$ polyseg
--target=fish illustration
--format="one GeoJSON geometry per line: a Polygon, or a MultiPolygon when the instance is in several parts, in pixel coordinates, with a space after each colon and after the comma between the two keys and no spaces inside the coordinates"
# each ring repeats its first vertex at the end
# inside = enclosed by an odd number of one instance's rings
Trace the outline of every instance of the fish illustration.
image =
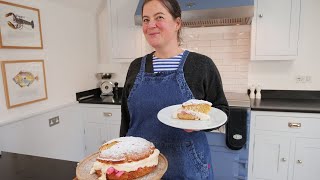
{"type": "Polygon", "coordinates": [[[34,76],[31,72],[26,72],[20,71],[13,79],[13,81],[17,84],[22,88],[27,86],[28,88],[34,81],[35,80],[39,80],[38,76],[34,76]]]}

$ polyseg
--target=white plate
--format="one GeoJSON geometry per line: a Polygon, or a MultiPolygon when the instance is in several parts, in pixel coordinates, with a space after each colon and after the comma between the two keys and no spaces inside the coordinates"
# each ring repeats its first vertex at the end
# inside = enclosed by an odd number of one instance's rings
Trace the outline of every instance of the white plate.
{"type": "Polygon", "coordinates": [[[173,118],[173,114],[177,111],[177,109],[181,107],[181,104],[177,104],[179,105],[175,105],[164,108],[160,110],[157,116],[160,121],[165,124],[172,127],[183,129],[200,130],[211,129],[219,127],[223,125],[227,121],[227,117],[225,113],[219,109],[215,108],[211,108],[213,109],[209,112],[210,119],[208,120],[181,120],[173,118]]]}

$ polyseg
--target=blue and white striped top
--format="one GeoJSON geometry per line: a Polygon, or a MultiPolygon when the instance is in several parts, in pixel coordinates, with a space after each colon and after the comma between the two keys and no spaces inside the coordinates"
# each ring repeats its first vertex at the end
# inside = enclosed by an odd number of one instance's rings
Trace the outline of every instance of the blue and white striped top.
{"type": "Polygon", "coordinates": [[[177,70],[178,67],[182,58],[183,52],[178,55],[170,58],[164,58],[164,59],[153,56],[153,65],[154,73],[157,73],[163,71],[168,71],[177,70]]]}

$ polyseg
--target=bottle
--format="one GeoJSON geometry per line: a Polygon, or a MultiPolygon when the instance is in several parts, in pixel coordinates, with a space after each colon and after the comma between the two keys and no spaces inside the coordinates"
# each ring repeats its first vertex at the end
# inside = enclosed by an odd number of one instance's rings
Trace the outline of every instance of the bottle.
{"type": "Polygon", "coordinates": [[[261,86],[259,85],[257,85],[256,90],[257,91],[256,94],[256,99],[261,99],[261,86]]]}
{"type": "Polygon", "coordinates": [[[255,87],[256,86],[252,85],[250,87],[250,93],[249,97],[252,99],[256,98],[255,97],[255,87]]]}

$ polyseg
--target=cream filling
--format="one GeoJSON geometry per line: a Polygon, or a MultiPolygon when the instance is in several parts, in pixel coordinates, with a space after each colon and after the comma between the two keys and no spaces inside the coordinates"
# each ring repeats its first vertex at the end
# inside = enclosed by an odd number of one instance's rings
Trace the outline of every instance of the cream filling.
{"type": "Polygon", "coordinates": [[[154,166],[158,164],[158,157],[160,153],[161,152],[157,149],[155,149],[153,153],[149,157],[139,161],[135,161],[126,163],[118,164],[108,164],[102,163],[98,161],[94,162],[93,166],[91,169],[90,174],[96,173],[94,172],[97,170],[101,170],[102,174],[102,176],[98,179],[101,180],[105,180],[106,178],[106,173],[108,168],[112,167],[117,170],[119,171],[123,171],[127,172],[134,171],[141,167],[141,168],[146,167],[150,167],[154,166]]]}
{"type": "Polygon", "coordinates": [[[177,112],[174,112],[173,114],[173,118],[178,118],[177,114],[180,113],[185,113],[190,114],[196,117],[196,120],[209,120],[210,118],[211,117],[207,114],[199,112],[195,112],[197,111],[182,109],[183,108],[179,109],[178,108],[177,112]]]}

